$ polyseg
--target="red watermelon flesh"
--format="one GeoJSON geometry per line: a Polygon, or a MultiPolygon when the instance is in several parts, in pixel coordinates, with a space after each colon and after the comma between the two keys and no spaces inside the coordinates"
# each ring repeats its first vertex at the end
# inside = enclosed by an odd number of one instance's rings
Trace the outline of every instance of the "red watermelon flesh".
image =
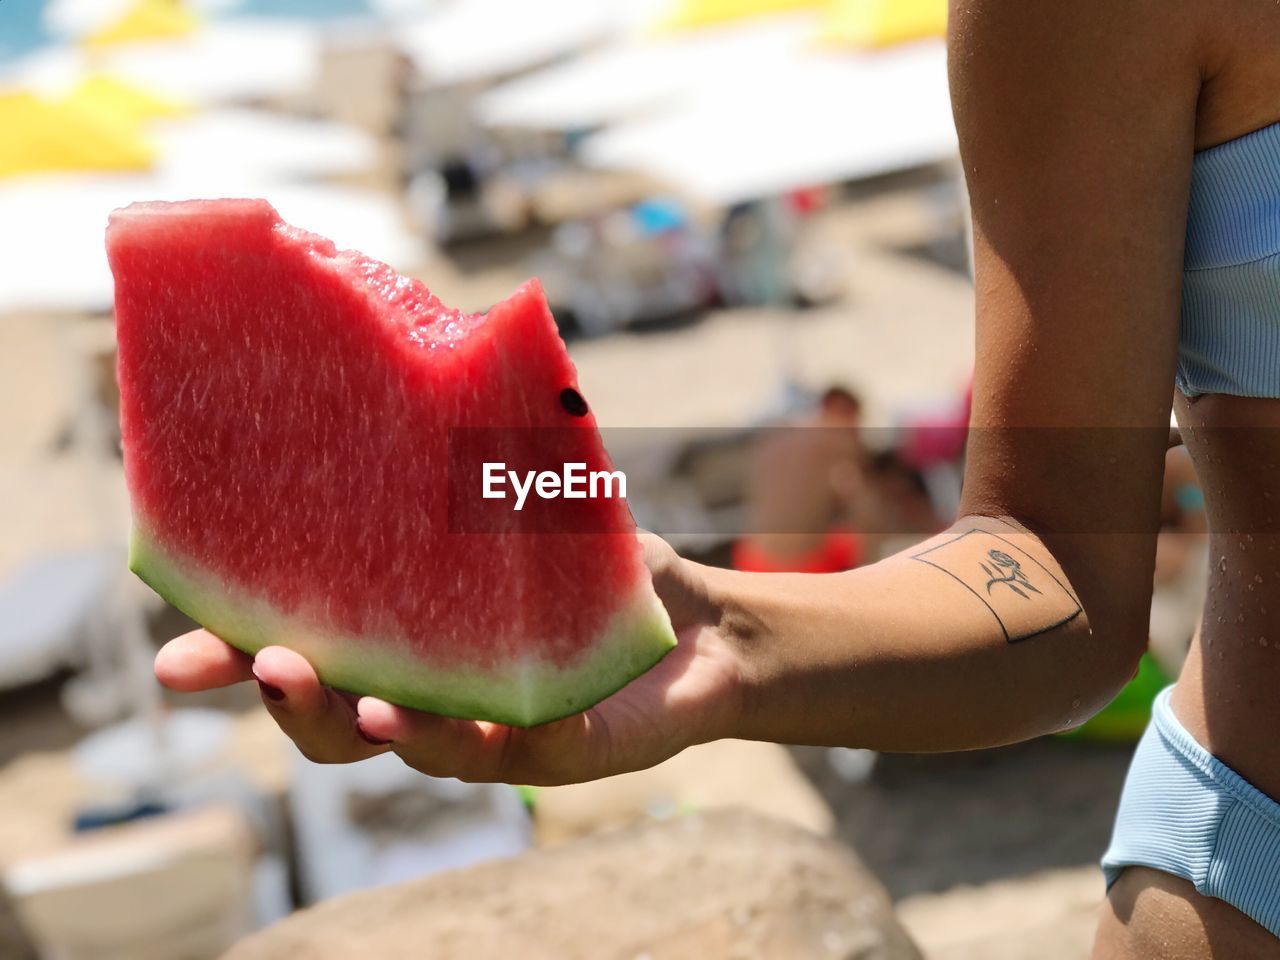
{"type": "Polygon", "coordinates": [[[336,688],[438,713],[528,726],[584,710],[652,666],[676,643],[669,619],[654,593],[625,500],[602,498],[574,501],[572,532],[539,526],[504,502],[490,527],[458,529],[450,510],[450,437],[477,427],[518,460],[531,441],[590,470],[612,470],[592,416],[576,395],[576,375],[536,280],[484,315],[446,308],[422,283],[397,275],[390,267],[285,224],[265,200],[135,204],[112,215],[106,242],[115,280],[123,454],[135,521],[130,567],[167,600],[233,645],[251,653],[274,643],[296,649],[336,688]]]}

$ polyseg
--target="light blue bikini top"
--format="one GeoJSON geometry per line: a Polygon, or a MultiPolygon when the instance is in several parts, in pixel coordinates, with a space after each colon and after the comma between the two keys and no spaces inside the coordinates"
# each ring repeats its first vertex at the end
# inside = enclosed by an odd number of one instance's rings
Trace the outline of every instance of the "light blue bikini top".
{"type": "Polygon", "coordinates": [[[1253,397],[1280,398],[1280,122],[1195,154],[1185,255],[1177,385],[1187,396],[1216,393],[1253,397]]]}

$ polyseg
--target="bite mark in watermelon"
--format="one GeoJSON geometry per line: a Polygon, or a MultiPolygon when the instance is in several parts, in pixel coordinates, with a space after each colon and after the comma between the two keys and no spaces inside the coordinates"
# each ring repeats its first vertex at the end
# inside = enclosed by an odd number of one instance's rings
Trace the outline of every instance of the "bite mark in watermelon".
{"type": "Polygon", "coordinates": [[[130,567],[164,598],[234,646],[251,654],[274,643],[296,649],[332,687],[427,711],[529,727],[588,708],[651,667],[676,644],[669,618],[655,594],[625,501],[613,499],[578,500],[572,534],[525,527],[518,512],[499,531],[471,532],[450,529],[449,435],[456,428],[511,428],[521,436],[554,435],[556,451],[595,470],[613,470],[589,410],[562,399],[578,395],[577,377],[536,280],[484,315],[446,308],[422,283],[398,275],[390,267],[284,224],[266,201],[226,200],[135,204],[112,215],[106,242],[115,280],[122,437],[134,522],[130,567]]]}

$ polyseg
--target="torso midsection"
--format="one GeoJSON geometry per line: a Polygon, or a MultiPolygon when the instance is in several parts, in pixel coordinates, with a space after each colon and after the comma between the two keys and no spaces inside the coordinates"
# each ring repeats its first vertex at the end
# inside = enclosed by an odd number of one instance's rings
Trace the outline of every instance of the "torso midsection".
{"type": "Polygon", "coordinates": [[[1189,400],[1179,395],[1175,407],[1184,440],[1194,462],[1204,493],[1210,531],[1208,592],[1198,642],[1193,645],[1173,705],[1180,718],[1201,743],[1269,795],[1280,798],[1280,614],[1280,401],[1212,395],[1189,400]]]}

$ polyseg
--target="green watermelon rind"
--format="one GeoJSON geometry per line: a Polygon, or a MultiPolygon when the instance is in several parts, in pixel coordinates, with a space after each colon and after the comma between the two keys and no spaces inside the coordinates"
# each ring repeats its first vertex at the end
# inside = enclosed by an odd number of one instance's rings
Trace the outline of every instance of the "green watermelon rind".
{"type": "Polygon", "coordinates": [[[677,643],[668,614],[646,580],[578,663],[565,667],[530,659],[508,664],[505,673],[481,669],[435,669],[408,654],[396,655],[394,641],[339,636],[287,616],[262,599],[250,597],[194,563],[177,559],[135,525],[131,541],[129,568],[165,600],[229,644],[250,655],[275,644],[295,650],[313,665],[322,683],[340,691],[376,697],[415,710],[462,719],[491,721],[519,727],[534,727],[580,713],[614,693],[656,665],[677,643]]]}

